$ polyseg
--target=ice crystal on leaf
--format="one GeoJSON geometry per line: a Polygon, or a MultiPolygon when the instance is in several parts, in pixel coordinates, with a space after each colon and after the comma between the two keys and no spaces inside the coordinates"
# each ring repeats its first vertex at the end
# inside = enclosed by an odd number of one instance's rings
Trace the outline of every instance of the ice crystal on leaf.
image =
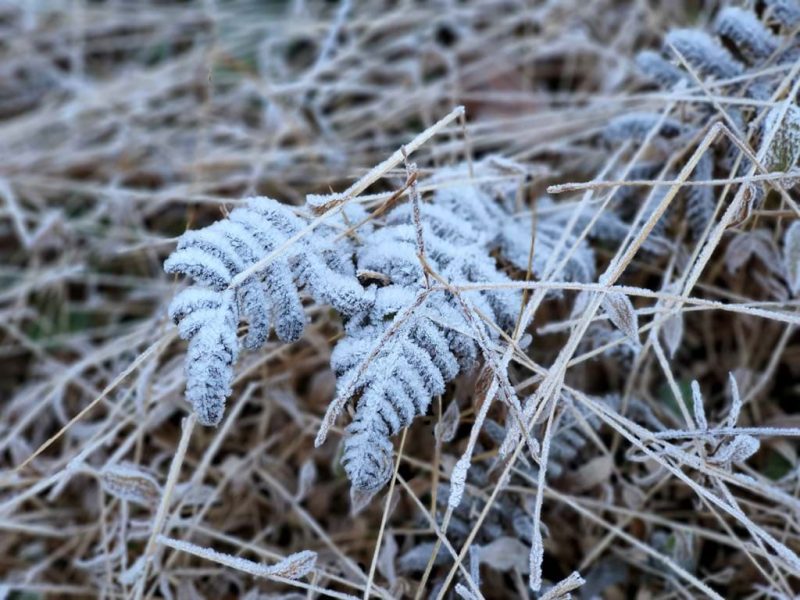
{"type": "Polygon", "coordinates": [[[701,76],[709,76],[719,80],[732,78],[742,74],[743,66],[716,40],[710,35],[702,31],[691,29],[677,29],[668,33],[665,40],[667,54],[672,47],[693,69],[698,71],[701,76]]]}
{"type": "Polygon", "coordinates": [[[790,30],[800,25],[800,4],[795,0],[765,0],[764,3],[767,8],[766,14],[778,22],[786,28],[790,30]]]}
{"type": "Polygon", "coordinates": [[[329,303],[343,311],[357,309],[363,301],[363,291],[356,278],[351,258],[348,265],[347,244],[339,244],[343,251],[335,252],[325,230],[319,235],[302,237],[291,245],[285,242],[305,229],[307,222],[289,207],[267,198],[251,198],[245,206],[234,209],[227,218],[200,230],[186,232],[179,240],[176,251],[165,261],[164,268],[169,273],[178,273],[192,277],[196,283],[179,294],[170,305],[170,316],[178,325],[181,337],[190,341],[186,361],[187,395],[201,423],[215,426],[222,417],[226,397],[230,394],[233,367],[238,355],[237,327],[241,318],[248,322],[249,329],[243,345],[250,350],[264,345],[273,327],[278,338],[285,342],[295,341],[302,335],[306,319],[300,296],[301,286],[320,303],[329,303]],[[235,284],[234,278],[250,269],[271,253],[276,255],[250,276],[235,284]]]}
{"type": "MultiPolygon", "coordinates": [[[[321,444],[331,422],[347,402],[354,402],[354,421],[347,427],[342,460],[356,496],[372,495],[386,483],[392,471],[392,437],[428,410],[432,398],[443,393],[448,383],[472,366],[498,338],[500,330],[511,331],[519,315],[521,295],[503,269],[513,268],[563,280],[592,281],[595,275],[594,255],[586,242],[578,239],[580,223],[572,222],[573,231],[564,227],[563,211],[548,210],[534,217],[513,213],[524,168],[494,156],[474,165],[440,169],[429,181],[434,190],[431,201],[400,204],[385,214],[369,215],[355,203],[338,203],[321,223],[271,199],[253,198],[221,222],[183,235],[164,270],[191,276],[196,283],[175,297],[169,312],[189,346],[186,365],[187,395],[202,424],[217,424],[221,419],[239,349],[237,335],[240,318],[249,324],[243,346],[258,349],[274,330],[279,339],[288,343],[301,337],[306,319],[300,290],[318,303],[332,305],[344,320],[345,335],[335,347],[330,361],[338,378],[336,394],[316,441],[321,444]],[[362,285],[356,274],[370,274],[362,285]],[[535,238],[535,253],[531,254],[531,240],[535,238]]],[[[545,199],[541,206],[553,209],[545,199]]]]}
{"type": "MultiPolygon", "coordinates": [[[[446,384],[474,363],[479,353],[472,325],[454,294],[447,290],[426,288],[423,267],[417,252],[416,236],[407,207],[399,207],[387,216],[388,225],[365,240],[358,253],[358,268],[383,274],[391,282],[388,286],[371,288],[374,299],[368,310],[353,316],[347,324],[345,336],[334,349],[331,362],[339,377],[338,390],[340,397],[357,398],[354,420],[347,428],[343,459],[344,466],[356,492],[374,492],[383,486],[391,475],[392,459],[391,436],[410,424],[415,417],[426,414],[432,397],[444,393],[446,384]]],[[[440,207],[424,206],[422,210],[425,258],[436,275],[453,284],[474,282],[505,283],[510,281],[498,268],[481,243],[484,239],[452,213],[447,220],[440,207]]],[[[518,293],[506,290],[465,291],[460,296],[477,312],[502,327],[510,327],[519,309],[518,293]]],[[[486,336],[495,337],[490,328],[480,324],[486,336]]]]}
{"type": "Polygon", "coordinates": [[[779,44],[778,40],[766,26],[750,11],[737,7],[726,7],[719,14],[714,26],[715,32],[724,40],[732,44],[748,63],[755,64],[766,59],[777,49],[779,44]]]}
{"type": "MultiPolygon", "coordinates": [[[[725,125],[741,138],[757,126],[763,142],[769,135],[772,140],[764,158],[764,165],[769,171],[795,172],[800,154],[799,113],[795,100],[783,100],[792,104],[775,103],[775,98],[783,98],[781,76],[768,73],[764,67],[790,69],[800,56],[800,40],[792,30],[800,21],[800,4],[794,0],[773,0],[750,7],[723,6],[717,13],[708,31],[697,29],[675,29],[666,34],[661,51],[644,50],[636,57],[636,65],[646,79],[669,92],[680,84],[693,93],[700,89],[759,101],[759,107],[729,106],[724,107],[725,125]]],[[[690,236],[696,241],[701,239],[715,213],[720,188],[700,183],[718,176],[742,176],[754,166],[729,137],[720,136],[705,152],[690,175],[693,184],[683,187],[679,197],[683,199],[683,212],[675,219],[676,202],[669,206],[659,227],[687,222],[690,236]]],[[[689,102],[666,116],[683,135],[678,139],[701,138],[714,119],[720,118],[720,108],[710,103],[689,102]]],[[[639,142],[658,125],[660,116],[632,113],[613,119],[604,132],[606,140],[617,145],[629,140],[639,142]]],[[[655,161],[657,168],[652,178],[676,179],[685,146],[669,145],[663,126],[653,138],[653,150],[669,151],[655,161]]],[[[661,190],[657,188],[647,201],[633,190],[620,193],[615,210],[632,212],[631,205],[652,202],[661,190]]],[[[747,211],[752,210],[776,183],[766,182],[757,187],[749,182],[747,211]]],[[[786,190],[797,182],[790,176],[780,181],[786,190]]],[[[650,205],[645,206],[645,217],[650,211],[650,205]]],[[[637,170],[640,165],[634,164],[631,170],[637,170]]]]}
{"type": "Polygon", "coordinates": [[[236,328],[239,318],[239,314],[233,291],[216,291],[191,287],[177,296],[170,306],[170,317],[179,324],[179,332],[182,338],[190,340],[186,357],[187,397],[197,415],[200,422],[207,425],[215,425],[222,419],[226,398],[230,395],[233,367],[238,355],[238,343],[236,337],[236,328]]]}
{"type": "Polygon", "coordinates": [[[800,221],[794,221],[787,229],[784,236],[783,253],[783,263],[789,287],[793,295],[800,293],[800,221]]]}
{"type": "Polygon", "coordinates": [[[800,158],[800,107],[793,105],[786,107],[779,105],[769,110],[764,120],[763,131],[765,136],[774,130],[774,134],[766,158],[766,166],[773,171],[788,171],[797,165],[800,158]]]}

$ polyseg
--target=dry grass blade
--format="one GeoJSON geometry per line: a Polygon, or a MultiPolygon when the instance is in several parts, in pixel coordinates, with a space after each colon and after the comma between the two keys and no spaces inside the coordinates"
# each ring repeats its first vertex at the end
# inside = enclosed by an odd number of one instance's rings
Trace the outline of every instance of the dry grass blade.
{"type": "Polygon", "coordinates": [[[800,575],[800,259],[800,2],[792,0],[737,3],[474,0],[454,2],[289,2],[174,0],[142,3],[75,1],[68,3],[0,2],[0,596],[131,598],[495,598],[641,597],[794,598],[800,575]]]}

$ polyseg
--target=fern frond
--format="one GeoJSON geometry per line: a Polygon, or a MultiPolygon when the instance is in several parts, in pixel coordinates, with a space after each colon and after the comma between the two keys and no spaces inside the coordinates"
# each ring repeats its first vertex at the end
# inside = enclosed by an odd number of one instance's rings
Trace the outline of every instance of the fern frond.
{"type": "Polygon", "coordinates": [[[222,417],[226,398],[230,395],[233,367],[238,355],[238,344],[235,331],[239,320],[238,308],[233,290],[220,291],[191,287],[177,295],[170,306],[170,317],[179,323],[179,332],[182,338],[189,340],[186,362],[187,387],[186,396],[203,425],[216,425],[222,417]]]}
{"type": "MultiPolygon", "coordinates": [[[[527,271],[531,250],[531,241],[535,238],[535,250],[531,267],[535,275],[542,276],[556,248],[561,247],[559,255],[553,258],[556,265],[567,259],[561,272],[553,274],[554,279],[587,282],[593,280],[595,272],[594,254],[586,242],[576,243],[579,229],[563,234],[565,211],[541,210],[552,208],[553,204],[547,197],[537,202],[536,232],[533,236],[531,215],[515,215],[513,209],[520,179],[526,172],[520,165],[498,157],[490,157],[474,165],[472,181],[466,163],[441,170],[431,181],[441,186],[434,193],[432,204],[423,206],[423,220],[438,236],[455,245],[473,244],[486,250],[498,250],[503,258],[521,271],[527,271]]],[[[396,213],[401,222],[410,223],[410,209],[399,207],[396,213]]]]}
{"type": "MultiPolygon", "coordinates": [[[[333,351],[331,363],[338,375],[338,398],[357,398],[353,422],[348,426],[342,461],[355,492],[373,493],[385,484],[391,474],[392,460],[391,437],[412,422],[415,417],[426,414],[432,398],[444,392],[447,383],[472,366],[479,353],[472,329],[458,302],[449,291],[441,289],[426,290],[424,271],[417,252],[416,235],[409,208],[400,206],[386,216],[386,226],[366,238],[358,252],[358,269],[382,273],[390,282],[388,286],[370,289],[374,297],[368,310],[352,316],[346,326],[346,334],[333,351]]],[[[454,213],[438,205],[422,205],[421,212],[426,261],[437,274],[448,281],[501,283],[511,281],[500,272],[486,249],[486,239],[454,213]]],[[[503,327],[511,327],[519,310],[519,297],[516,292],[505,290],[465,291],[462,296],[476,311],[503,327]]],[[[497,337],[492,329],[481,324],[487,337],[497,337]]]]}
{"type": "Polygon", "coordinates": [[[736,49],[743,58],[750,64],[757,64],[771,56],[777,49],[779,45],[779,40],[751,11],[736,7],[725,7],[719,14],[714,25],[714,30],[717,35],[736,49]]]}
{"type": "Polygon", "coordinates": [[[411,423],[416,416],[426,414],[432,397],[443,393],[446,384],[474,359],[477,353],[473,342],[454,330],[448,330],[440,323],[449,323],[460,330],[469,329],[463,318],[454,324],[455,311],[443,310],[440,305],[444,292],[434,292],[408,316],[394,303],[379,296],[398,296],[394,285],[376,290],[376,309],[367,316],[366,323],[356,322],[348,327],[347,335],[337,346],[332,356],[332,365],[339,376],[340,392],[359,396],[354,421],[348,426],[342,461],[354,488],[363,491],[375,491],[384,485],[390,475],[392,446],[389,438],[411,423]],[[393,336],[387,340],[381,337],[377,323],[386,323],[387,328],[397,328],[393,336]]]}
{"type": "Polygon", "coordinates": [[[693,29],[677,29],[668,33],[665,39],[666,45],[665,52],[668,56],[671,52],[670,46],[674,48],[702,77],[713,77],[719,80],[732,78],[742,74],[744,67],[716,40],[710,35],[702,31],[693,29]]]}
{"type": "Polygon", "coordinates": [[[363,308],[364,292],[355,276],[351,250],[345,243],[343,252],[337,253],[328,241],[325,230],[313,237],[302,237],[278,255],[258,273],[236,286],[232,286],[234,278],[283,245],[307,226],[307,222],[288,207],[268,198],[251,198],[245,206],[234,209],[227,218],[200,230],[186,232],[179,240],[176,251],[164,262],[165,272],[191,276],[197,283],[174,299],[169,309],[182,336],[190,341],[186,362],[187,395],[202,423],[212,425],[219,423],[226,398],[230,393],[232,366],[238,351],[236,332],[241,316],[250,324],[243,346],[250,349],[257,349],[266,342],[273,327],[279,340],[292,343],[302,335],[306,320],[300,294],[301,286],[321,303],[331,303],[344,312],[363,308]]]}
{"type": "Polygon", "coordinates": [[[681,134],[685,128],[679,121],[671,118],[663,118],[659,113],[643,112],[632,112],[613,118],[603,130],[603,135],[607,142],[616,143],[627,141],[642,142],[651,131],[661,124],[656,135],[666,138],[674,138],[681,134]]]}
{"type": "MultiPolygon", "coordinates": [[[[695,239],[699,239],[708,224],[712,218],[716,207],[714,188],[709,185],[703,186],[690,186],[685,190],[686,204],[685,213],[691,234],[695,239]]],[[[690,178],[694,181],[708,181],[713,179],[714,157],[710,148],[699,160],[690,178]]]]}
{"type": "MultiPolygon", "coordinates": [[[[668,90],[682,79],[694,86],[696,77],[720,80],[737,79],[720,87],[721,93],[768,101],[780,87],[783,76],[765,71],[764,65],[790,67],[800,56],[800,39],[792,33],[790,23],[800,24],[800,4],[795,0],[774,0],[757,4],[752,8],[724,7],[718,13],[709,32],[692,29],[678,29],[667,33],[661,54],[646,49],[637,56],[637,65],[646,77],[668,90]],[[775,27],[776,20],[785,27],[775,27]]],[[[768,110],[764,118],[759,118],[762,137],[774,130],[775,135],[766,156],[765,165],[772,171],[793,172],[800,157],[800,111],[796,104],[791,104],[781,123],[776,122],[786,107],[781,104],[768,110]]],[[[717,169],[741,174],[751,169],[752,165],[739,148],[727,140],[720,140],[701,159],[690,177],[695,181],[712,179],[717,169]]],[[[716,209],[716,194],[712,186],[686,186],[681,195],[684,201],[683,214],[693,238],[698,239],[706,228],[716,209]]],[[[681,112],[682,121],[679,125],[685,134],[699,134],[718,113],[715,107],[701,104],[690,110],[681,112]]],[[[753,119],[758,117],[760,109],[726,105],[725,112],[735,130],[743,135],[749,131],[753,119]]],[[[642,195],[627,191],[619,195],[619,205],[632,204],[642,195]]],[[[623,129],[613,121],[608,127],[607,138],[620,137],[623,129]]],[[[751,209],[764,194],[754,189],[749,192],[751,209]]],[[[645,212],[650,212],[660,189],[650,196],[645,212]]],[[[797,182],[789,177],[781,182],[784,187],[790,187],[797,182]]],[[[671,218],[680,207],[671,204],[668,213],[671,218]]],[[[621,124],[631,119],[631,115],[620,117],[621,124]]],[[[659,226],[664,232],[668,223],[665,219],[659,226]]],[[[673,168],[663,170],[669,175],[673,168]]],[[[769,188],[769,183],[758,186],[769,188]]]]}
{"type": "Polygon", "coordinates": [[[792,30],[800,24],[800,4],[795,0],[764,0],[763,4],[767,7],[766,17],[774,19],[788,30],[792,30]]]}
{"type": "MultiPolygon", "coordinates": [[[[593,251],[585,240],[578,242],[578,235],[580,231],[580,222],[571,231],[565,232],[565,226],[570,216],[562,211],[560,215],[556,213],[547,219],[537,221],[532,268],[533,273],[538,276],[543,276],[552,257],[554,266],[566,261],[562,269],[558,272],[552,274],[553,279],[566,281],[591,282],[595,277],[595,260],[593,251]],[[557,256],[551,256],[560,248],[557,256]]],[[[528,267],[532,230],[530,222],[520,222],[515,220],[507,225],[502,232],[499,248],[502,255],[519,270],[526,271],[528,267]]]]}
{"type": "Polygon", "coordinates": [[[646,50],[639,53],[635,60],[638,70],[649,80],[663,88],[670,89],[677,83],[686,79],[686,75],[684,71],[669,61],[663,58],[660,53],[650,50],[646,50]]]}

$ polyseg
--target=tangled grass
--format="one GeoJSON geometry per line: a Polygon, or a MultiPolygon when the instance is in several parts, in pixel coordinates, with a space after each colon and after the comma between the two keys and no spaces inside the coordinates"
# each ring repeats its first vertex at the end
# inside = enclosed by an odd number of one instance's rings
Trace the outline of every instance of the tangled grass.
{"type": "MultiPolygon", "coordinates": [[[[800,587],[800,472],[797,459],[798,287],[797,177],[739,166],[768,152],[760,128],[732,129],[725,111],[746,104],[753,120],[797,100],[798,69],[757,68],[752,77],[773,80],[781,94],[748,105],[739,92],[699,78],[680,89],[657,89],[637,72],[635,56],[677,26],[709,27],[719,7],[714,3],[590,0],[531,3],[503,0],[455,2],[77,2],[0,2],[0,589],[4,597],[211,598],[238,597],[655,597],[793,598],[800,587]],[[375,217],[409,195],[401,160],[373,169],[421,134],[413,153],[423,200],[436,191],[440,168],[496,153],[524,167],[508,179],[518,184],[517,213],[523,223],[549,216],[577,231],[564,250],[574,253],[588,238],[601,276],[588,284],[520,271],[513,285],[525,298],[515,330],[491,345],[481,368],[462,376],[395,440],[391,483],[359,511],[353,511],[340,459],[343,428],[336,422],[325,445],[314,449],[314,439],[336,389],[329,356],[343,325],[330,309],[306,303],[309,324],[301,340],[288,345],[271,338],[261,351],[244,354],[236,369],[230,406],[218,428],[196,426],[184,398],[184,347],[166,313],[179,286],[161,268],[180,234],[224,217],[247,196],[264,195],[298,206],[309,196],[344,190],[375,217]],[[678,216],[663,230],[658,221],[678,196],[701,185],[714,190],[714,218],[696,238],[678,216]],[[690,177],[705,148],[733,147],[745,158],[709,181],[690,177]],[[607,123],[644,110],[661,116],[637,138],[609,145],[607,123]],[[634,203],[620,237],[593,230],[622,200],[634,203]],[[698,134],[662,140],[658,134],[667,119],[700,125],[698,134]],[[492,398],[505,380],[523,401],[521,416],[492,398]],[[673,159],[675,170],[637,175],[635,165],[673,159]],[[447,504],[456,481],[463,481],[461,503],[447,504]],[[467,473],[456,468],[465,453],[472,458],[467,473]],[[643,197],[661,189],[647,211],[643,197]]],[[[455,291],[482,289],[479,281],[455,291]]]]}

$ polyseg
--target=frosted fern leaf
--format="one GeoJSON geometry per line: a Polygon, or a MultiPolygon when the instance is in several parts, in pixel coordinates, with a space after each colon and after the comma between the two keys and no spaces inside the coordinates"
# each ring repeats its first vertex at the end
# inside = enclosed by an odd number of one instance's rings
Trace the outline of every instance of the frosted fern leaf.
{"type": "Polygon", "coordinates": [[[603,135],[607,142],[617,143],[630,140],[638,142],[642,142],[652,130],[656,129],[656,135],[665,138],[674,138],[681,134],[685,128],[680,122],[671,118],[663,118],[659,113],[641,112],[634,112],[618,116],[612,119],[603,130],[603,135]]]}
{"type": "MultiPolygon", "coordinates": [[[[384,287],[372,287],[373,300],[367,310],[351,317],[346,326],[346,334],[333,351],[331,362],[338,376],[337,393],[339,399],[357,398],[353,422],[348,426],[342,461],[355,493],[374,493],[386,483],[392,472],[392,436],[411,423],[416,416],[427,414],[431,398],[444,392],[447,383],[472,366],[479,354],[471,325],[457,299],[447,290],[426,290],[424,274],[417,252],[416,235],[407,207],[399,207],[387,215],[387,225],[367,238],[358,252],[358,269],[384,274],[390,283],[384,287]]],[[[477,235],[453,212],[447,220],[440,207],[423,207],[421,211],[426,258],[432,269],[446,280],[455,283],[479,282],[506,283],[510,280],[499,271],[483,244],[485,237],[477,235]]],[[[511,327],[519,309],[519,294],[509,290],[466,291],[461,295],[471,308],[502,326],[511,327]]],[[[493,338],[492,331],[481,324],[487,337],[493,338]]]]}
{"type": "Polygon", "coordinates": [[[769,16],[780,23],[785,27],[790,30],[800,25],[800,3],[795,0],[764,0],[769,16]]]}
{"type": "Polygon", "coordinates": [[[670,46],[674,48],[692,68],[696,69],[701,76],[713,77],[718,80],[736,77],[742,73],[743,67],[720,43],[707,33],[692,29],[677,29],[668,33],[666,37],[666,53],[670,53],[670,46]]]}
{"type": "Polygon", "coordinates": [[[720,12],[714,25],[714,30],[719,36],[737,49],[737,50],[748,63],[755,64],[765,60],[777,50],[779,41],[765,25],[751,11],[736,7],[726,7],[720,12]]]}
{"type": "Polygon", "coordinates": [[[353,422],[348,426],[342,462],[355,490],[374,491],[383,486],[391,475],[392,461],[392,445],[389,438],[411,423],[416,416],[426,414],[432,397],[443,393],[446,382],[454,378],[478,354],[469,341],[447,331],[432,321],[431,317],[440,319],[443,311],[437,310],[435,296],[416,309],[413,314],[401,320],[402,312],[387,323],[398,327],[396,334],[377,349],[375,344],[381,337],[374,327],[350,328],[348,335],[336,348],[332,357],[332,364],[339,374],[341,393],[360,394],[353,422]]]}
{"type": "MultiPolygon", "coordinates": [[[[532,220],[530,215],[515,215],[513,209],[520,179],[524,174],[524,169],[513,162],[490,156],[474,166],[474,181],[470,180],[468,167],[464,164],[442,170],[432,179],[432,183],[441,185],[434,193],[432,205],[423,208],[423,221],[431,226],[436,234],[454,244],[473,243],[488,250],[498,249],[503,258],[522,271],[527,271],[531,250],[532,220]]],[[[546,197],[537,202],[536,230],[532,269],[534,275],[543,276],[551,256],[560,245],[561,251],[553,258],[556,265],[567,259],[561,271],[553,275],[554,279],[587,282],[594,280],[595,262],[593,251],[585,241],[577,242],[580,225],[567,234],[563,241],[565,218],[569,218],[569,212],[554,210],[554,203],[546,197]],[[569,254],[574,245],[576,250],[569,254]]],[[[399,214],[405,215],[405,222],[409,222],[410,210],[401,208],[399,214]]],[[[588,215],[582,224],[592,216],[588,215]]]]}
{"type": "Polygon", "coordinates": [[[307,226],[306,220],[298,216],[288,207],[268,198],[251,198],[245,206],[234,209],[227,218],[198,231],[189,231],[180,238],[176,250],[164,263],[165,272],[191,276],[197,283],[180,294],[170,304],[170,316],[177,323],[181,337],[190,341],[186,361],[187,397],[203,424],[216,425],[222,417],[225,401],[230,392],[233,369],[238,353],[237,329],[241,317],[249,323],[249,330],[244,342],[245,348],[254,349],[263,345],[273,327],[279,339],[285,342],[296,341],[302,334],[306,320],[299,289],[302,285],[319,302],[332,304],[341,310],[356,310],[364,303],[363,291],[356,278],[346,242],[340,245],[346,252],[334,252],[324,229],[320,235],[301,237],[252,276],[234,286],[234,278],[283,245],[307,226]]]}
{"type": "Polygon", "coordinates": [[[662,57],[660,53],[650,50],[646,50],[639,53],[636,58],[636,66],[646,78],[664,88],[669,89],[679,82],[685,79],[685,74],[681,69],[662,57]]]}
{"type": "Polygon", "coordinates": [[[220,292],[192,287],[179,294],[170,305],[170,317],[179,324],[180,337],[190,340],[185,363],[187,381],[186,396],[202,424],[215,425],[222,419],[226,398],[230,395],[233,367],[238,355],[238,343],[236,337],[236,330],[239,319],[238,307],[232,290],[220,292]]]}
{"type": "MultiPolygon", "coordinates": [[[[788,69],[800,58],[800,39],[791,31],[794,23],[800,24],[800,3],[795,0],[773,0],[746,7],[722,7],[717,13],[708,32],[697,29],[677,29],[667,33],[661,52],[646,49],[637,56],[636,65],[645,77],[665,90],[672,90],[679,82],[696,89],[698,77],[707,85],[709,79],[715,80],[714,88],[724,93],[763,101],[772,99],[782,84],[782,76],[765,71],[766,65],[788,69]]],[[[783,121],[776,123],[786,106],[780,104],[770,109],[729,106],[725,109],[729,126],[743,136],[752,126],[753,119],[759,118],[762,138],[772,130],[776,134],[764,160],[768,170],[789,172],[795,170],[800,154],[800,137],[794,124],[800,121],[796,104],[790,106],[783,121]]],[[[694,181],[712,179],[717,170],[742,176],[752,167],[751,163],[731,141],[720,137],[701,159],[691,176],[694,181]]],[[[716,188],[708,186],[685,186],[681,194],[684,200],[684,219],[688,221],[690,234],[697,241],[708,225],[716,207],[716,188]]],[[[717,107],[691,103],[669,116],[680,115],[681,126],[686,134],[700,135],[711,120],[719,116],[717,107]]],[[[765,194],[760,189],[774,187],[773,183],[766,183],[747,193],[748,203],[741,219],[747,218],[749,212],[765,194]]],[[[639,195],[627,191],[621,204],[631,204],[639,195]]],[[[665,178],[674,178],[674,173],[662,166],[657,171],[664,171],[665,178]]],[[[786,189],[795,184],[795,180],[788,178],[781,182],[786,189]]]]}
{"type": "MultiPolygon", "coordinates": [[[[714,215],[715,207],[715,198],[714,187],[705,186],[690,186],[685,190],[686,202],[685,214],[689,225],[690,232],[695,239],[699,239],[714,215]]],[[[702,155],[691,176],[692,181],[710,181],[713,177],[714,159],[711,149],[702,155]]]]}

